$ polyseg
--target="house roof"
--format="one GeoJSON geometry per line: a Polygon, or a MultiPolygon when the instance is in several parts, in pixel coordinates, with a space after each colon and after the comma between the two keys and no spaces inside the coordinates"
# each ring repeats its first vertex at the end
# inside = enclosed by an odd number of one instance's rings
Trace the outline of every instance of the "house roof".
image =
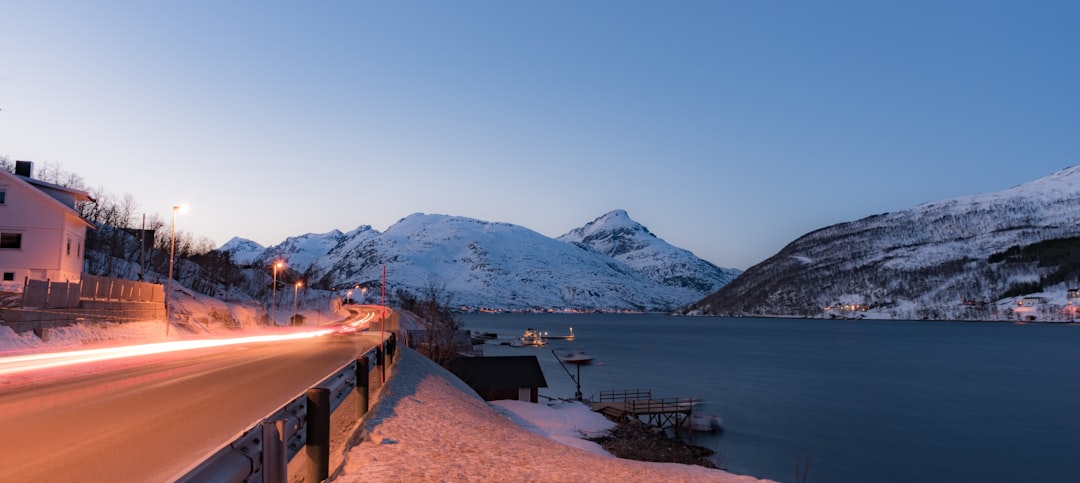
{"type": "Polygon", "coordinates": [[[478,392],[498,388],[543,387],[548,387],[538,360],[535,356],[495,356],[491,357],[460,357],[449,363],[449,370],[478,392]]]}
{"type": "Polygon", "coordinates": [[[52,190],[69,194],[77,200],[95,202],[96,200],[90,196],[88,192],[55,184],[32,178],[25,177],[20,175],[15,175],[22,179],[44,191],[52,190]]]}
{"type": "Polygon", "coordinates": [[[71,188],[68,188],[15,174],[2,169],[0,169],[0,178],[6,178],[17,185],[21,185],[30,192],[35,193],[52,205],[68,212],[74,215],[88,227],[94,228],[93,224],[81,216],[74,206],[70,206],[52,193],[63,193],[69,196],[74,200],[96,202],[87,192],[71,188]]]}

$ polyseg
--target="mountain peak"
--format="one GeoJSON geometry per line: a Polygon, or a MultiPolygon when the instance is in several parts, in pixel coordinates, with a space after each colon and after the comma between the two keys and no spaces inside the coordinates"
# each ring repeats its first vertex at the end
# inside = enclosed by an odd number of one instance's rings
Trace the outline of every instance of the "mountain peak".
{"type": "Polygon", "coordinates": [[[721,268],[698,258],[688,251],[673,246],[653,234],[644,226],[631,219],[625,210],[615,209],[581,227],[569,232],[558,239],[614,258],[653,280],[666,285],[680,286],[704,291],[727,284],[739,274],[738,270],[721,268]],[[676,265],[681,268],[673,270],[676,265]]]}
{"type": "Polygon", "coordinates": [[[572,230],[558,238],[565,241],[580,242],[586,242],[600,238],[610,238],[618,233],[624,236],[640,232],[652,236],[647,228],[630,218],[627,212],[621,209],[615,209],[593,220],[582,227],[572,230]]]}
{"type": "Polygon", "coordinates": [[[252,263],[266,248],[251,240],[240,237],[234,237],[217,249],[221,252],[225,252],[230,253],[233,261],[238,264],[243,265],[252,263]]]}

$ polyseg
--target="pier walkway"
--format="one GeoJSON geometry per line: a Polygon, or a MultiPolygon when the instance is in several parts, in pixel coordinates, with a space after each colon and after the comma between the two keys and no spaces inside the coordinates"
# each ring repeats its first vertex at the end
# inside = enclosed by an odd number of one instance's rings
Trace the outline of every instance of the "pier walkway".
{"type": "Polygon", "coordinates": [[[593,411],[602,413],[609,418],[616,421],[631,419],[637,419],[662,429],[681,427],[689,424],[694,403],[694,398],[673,398],[653,399],[651,390],[633,390],[601,391],[599,401],[590,404],[593,411]]]}

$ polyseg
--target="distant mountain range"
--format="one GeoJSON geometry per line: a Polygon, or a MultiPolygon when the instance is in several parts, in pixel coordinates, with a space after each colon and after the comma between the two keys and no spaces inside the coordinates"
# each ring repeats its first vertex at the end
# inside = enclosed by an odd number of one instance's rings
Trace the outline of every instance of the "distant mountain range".
{"type": "Polygon", "coordinates": [[[389,290],[402,288],[418,294],[433,286],[452,296],[451,304],[474,309],[525,310],[537,309],[667,311],[707,315],[820,316],[859,316],[859,312],[900,319],[1080,318],[1062,312],[1071,307],[1068,289],[1080,289],[1080,165],[1007,190],[926,203],[896,213],[885,213],[812,231],[785,246],[779,253],[745,271],[720,268],[658,238],[618,209],[554,239],[520,226],[446,215],[412,214],[380,233],[366,225],[351,231],[300,235],[268,248],[237,237],[220,248],[242,264],[268,264],[274,260],[284,260],[292,271],[328,286],[377,286],[383,265],[387,267],[389,290]]]}
{"type": "Polygon", "coordinates": [[[310,234],[289,238],[279,245],[264,247],[243,238],[234,238],[220,248],[240,264],[268,264],[282,259],[291,271],[332,287],[377,286],[385,265],[388,275],[388,290],[404,289],[418,295],[433,287],[451,296],[450,304],[475,309],[522,310],[604,310],[671,311],[700,300],[733,280],[741,271],[716,266],[662,240],[631,219],[624,210],[615,210],[554,240],[524,227],[454,216],[417,213],[406,217],[382,232],[365,225],[345,234],[337,230],[322,234],[310,234]]]}
{"type": "Polygon", "coordinates": [[[822,316],[828,307],[835,314],[867,310],[895,318],[976,319],[1018,317],[1016,313],[1039,305],[1031,318],[1058,318],[1068,305],[1066,291],[1077,286],[1080,264],[1080,239],[1080,180],[1080,166],[1074,166],[1037,180],[1002,191],[927,203],[903,211],[881,214],[819,229],[796,239],[770,258],[746,270],[737,279],[691,307],[687,312],[723,315],[775,315],[822,316]],[[1037,296],[1023,306],[1022,295],[1037,296]]]}

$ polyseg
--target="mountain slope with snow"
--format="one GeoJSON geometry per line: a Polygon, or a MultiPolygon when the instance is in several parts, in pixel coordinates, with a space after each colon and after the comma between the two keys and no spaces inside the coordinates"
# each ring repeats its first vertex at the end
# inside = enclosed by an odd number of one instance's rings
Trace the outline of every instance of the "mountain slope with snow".
{"type": "Polygon", "coordinates": [[[419,295],[434,287],[453,298],[450,302],[456,306],[513,310],[545,309],[670,311],[699,299],[730,280],[732,271],[719,268],[659,239],[629,218],[624,211],[616,211],[591,223],[586,231],[575,230],[555,240],[523,227],[456,216],[416,213],[401,220],[381,233],[366,225],[346,234],[335,232],[291,238],[282,244],[265,249],[259,260],[283,259],[292,272],[305,273],[328,286],[378,286],[385,265],[391,294],[400,288],[419,295]],[[618,245],[639,247],[632,252],[608,253],[586,235],[577,240],[575,233],[601,233],[607,233],[604,239],[618,245]],[[624,225],[639,227],[628,231],[617,228],[624,225]]]}
{"type": "Polygon", "coordinates": [[[229,253],[233,263],[243,266],[252,264],[258,258],[262,255],[266,248],[255,242],[244,238],[234,237],[217,249],[219,252],[229,253]]]}
{"type": "Polygon", "coordinates": [[[1038,283],[1048,268],[1032,264],[990,263],[990,256],[1013,247],[1080,235],[1080,165],[1007,190],[926,203],[904,211],[881,214],[816,230],[795,240],[773,256],[747,270],[739,278],[693,306],[693,310],[714,314],[821,316],[824,307],[845,304],[878,309],[897,318],[992,318],[993,303],[1023,284],[1038,283]]]}
{"type": "Polygon", "coordinates": [[[742,272],[735,269],[724,269],[697,257],[687,250],[675,247],[651,233],[647,228],[632,220],[624,210],[614,210],[581,227],[559,237],[558,240],[574,243],[614,258],[650,279],[666,286],[682,287],[703,292],[712,292],[729,283],[742,272]]]}

